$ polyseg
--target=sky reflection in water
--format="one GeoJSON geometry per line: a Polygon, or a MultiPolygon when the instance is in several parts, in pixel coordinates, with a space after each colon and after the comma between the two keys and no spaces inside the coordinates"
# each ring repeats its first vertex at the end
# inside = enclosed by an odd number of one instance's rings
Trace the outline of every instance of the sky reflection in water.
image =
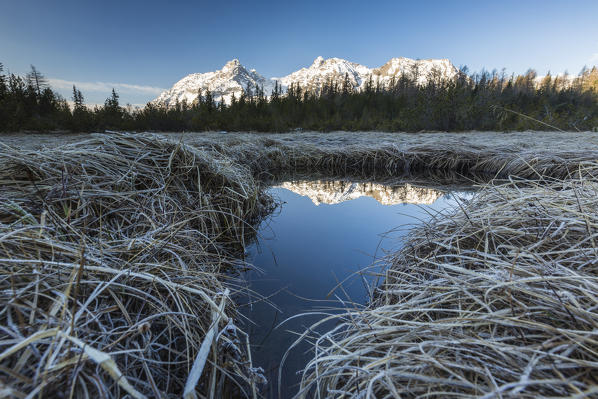
{"type": "MultiPolygon", "coordinates": [[[[268,298],[278,309],[263,302],[243,307],[242,312],[256,325],[247,325],[246,330],[250,333],[254,365],[264,367],[269,382],[266,397],[277,397],[275,390],[279,363],[284,353],[297,337],[289,331],[301,332],[320,318],[316,316],[300,317],[293,319],[274,329],[284,320],[297,314],[319,310],[325,307],[341,307],[340,303],[330,301],[339,298],[346,302],[367,303],[368,291],[362,276],[354,273],[370,265],[386,251],[398,248],[407,228],[428,218],[430,213],[455,205],[457,198],[471,195],[460,193],[451,193],[409,186],[388,186],[366,183],[328,182],[286,182],[269,190],[282,204],[281,208],[260,226],[258,242],[249,248],[247,260],[260,269],[262,273],[251,272],[246,275],[250,289],[268,298]],[[343,280],[342,287],[329,294],[343,280]]],[[[282,398],[290,397],[296,392],[299,379],[297,373],[310,358],[304,353],[310,346],[301,344],[291,352],[283,368],[282,379],[282,398]]]]}

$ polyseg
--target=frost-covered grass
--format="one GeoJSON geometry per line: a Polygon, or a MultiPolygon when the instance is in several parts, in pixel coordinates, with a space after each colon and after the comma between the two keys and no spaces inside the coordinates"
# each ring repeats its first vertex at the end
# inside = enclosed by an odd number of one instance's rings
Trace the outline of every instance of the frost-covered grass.
{"type": "Polygon", "coordinates": [[[398,134],[369,132],[356,133],[346,132],[336,133],[232,134],[215,133],[174,135],[186,142],[205,148],[214,148],[250,167],[258,177],[263,178],[283,172],[314,172],[336,175],[350,174],[371,178],[394,177],[425,173],[440,175],[448,172],[465,176],[487,174],[486,178],[516,176],[524,178],[536,178],[540,175],[565,178],[587,163],[598,159],[598,133],[525,132],[511,133],[498,133],[494,132],[398,134]]]}
{"type": "Polygon", "coordinates": [[[387,259],[386,279],[369,307],[340,316],[341,325],[318,340],[315,355],[304,375],[302,388],[321,397],[352,396],[529,396],[581,397],[596,394],[597,352],[596,258],[598,133],[444,133],[407,134],[342,133],[244,134],[217,133],[0,136],[0,219],[0,389],[12,395],[94,397],[146,396],[179,397],[184,390],[204,396],[258,396],[259,368],[251,364],[246,337],[235,325],[235,281],[227,272],[239,266],[238,255],[271,205],[260,183],[284,174],[307,173],[385,178],[426,172],[430,178],[517,176],[510,184],[485,186],[473,202],[414,231],[404,250],[387,259]]]}
{"type": "Polygon", "coordinates": [[[212,154],[150,135],[101,135],[78,143],[42,151],[0,148],[0,355],[1,393],[14,397],[66,397],[85,398],[108,397],[180,397],[187,383],[187,392],[219,397],[254,396],[256,371],[250,361],[246,336],[234,326],[236,312],[233,298],[237,285],[228,270],[238,267],[237,253],[253,231],[252,226],[268,210],[269,200],[261,195],[259,187],[245,168],[233,167],[212,154]],[[203,363],[202,372],[188,377],[193,364],[203,363]],[[203,342],[210,356],[198,355],[203,342]]]}
{"type": "Polygon", "coordinates": [[[315,325],[304,335],[314,342],[314,355],[303,375],[299,397],[422,398],[507,398],[586,398],[598,396],[598,187],[596,181],[583,178],[561,180],[546,178],[485,186],[472,201],[455,210],[440,213],[427,223],[411,232],[402,250],[386,258],[383,281],[368,306],[328,317],[337,322],[334,329],[314,337],[315,325]]]}

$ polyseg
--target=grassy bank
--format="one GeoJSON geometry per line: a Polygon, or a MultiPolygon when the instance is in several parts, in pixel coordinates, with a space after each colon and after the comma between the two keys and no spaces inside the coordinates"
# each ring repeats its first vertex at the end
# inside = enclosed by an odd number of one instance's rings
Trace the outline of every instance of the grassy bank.
{"type": "MultiPolygon", "coordinates": [[[[303,376],[300,397],[432,397],[535,398],[539,397],[582,398],[598,396],[598,249],[598,184],[586,178],[564,179],[545,178],[485,186],[472,201],[455,210],[437,215],[425,225],[412,231],[401,251],[388,257],[382,282],[367,308],[350,310],[341,316],[330,316],[339,322],[334,329],[315,338],[314,356],[303,376]]],[[[584,174],[595,175],[595,165],[584,174]]]]}
{"type": "Polygon", "coordinates": [[[525,179],[499,186],[486,186],[472,203],[413,232],[403,251],[389,258],[384,282],[369,307],[341,315],[339,327],[318,339],[315,355],[304,376],[302,390],[325,397],[361,395],[383,396],[580,396],[596,388],[597,353],[596,280],[596,186],[598,133],[523,133],[413,134],[355,133],[256,135],[258,134],[209,134],[59,136],[44,142],[45,149],[26,135],[4,137],[0,153],[0,362],[2,391],[15,396],[114,397],[180,397],[186,390],[204,397],[258,396],[259,370],[252,365],[245,334],[235,326],[234,277],[244,245],[252,238],[253,227],[272,208],[261,182],[298,173],[386,178],[426,173],[439,178],[483,176],[484,180],[515,175],[525,179]]]}
{"type": "Polygon", "coordinates": [[[375,178],[397,177],[425,173],[440,177],[446,173],[468,176],[489,175],[484,178],[516,176],[533,179],[543,176],[566,178],[575,174],[579,168],[598,159],[598,134],[590,132],[579,133],[527,132],[512,133],[474,132],[464,134],[452,133],[398,134],[367,132],[354,133],[346,132],[327,133],[329,134],[311,133],[281,134],[223,134],[215,133],[174,135],[186,142],[202,148],[218,150],[252,169],[258,178],[263,179],[283,173],[297,173],[314,172],[330,175],[348,175],[375,178]]]}
{"type": "MultiPolygon", "coordinates": [[[[579,167],[598,159],[598,132],[521,132],[503,133],[499,132],[435,133],[416,134],[404,133],[354,132],[316,133],[312,132],[275,134],[202,132],[198,133],[169,133],[160,135],[211,153],[215,152],[225,155],[251,171],[255,178],[262,180],[297,173],[316,173],[332,176],[351,175],[357,177],[380,179],[426,173],[439,176],[445,173],[466,175],[484,175],[488,178],[513,175],[534,179],[540,175],[564,178],[575,174],[579,167]]],[[[0,141],[15,147],[26,146],[30,148],[49,147],[81,141],[90,136],[84,134],[52,135],[32,134],[9,134],[0,136],[0,141]]]]}
{"type": "Polygon", "coordinates": [[[82,142],[43,151],[17,150],[4,147],[0,153],[0,326],[0,368],[3,394],[15,397],[123,397],[180,397],[187,386],[204,397],[252,396],[257,376],[248,356],[246,336],[235,326],[234,281],[227,272],[238,264],[239,250],[252,233],[251,225],[269,209],[268,198],[261,197],[259,187],[247,170],[209,153],[153,136],[97,136],[82,142]],[[205,361],[196,356],[215,319],[216,334],[198,383],[190,373],[194,363],[205,361]]]}

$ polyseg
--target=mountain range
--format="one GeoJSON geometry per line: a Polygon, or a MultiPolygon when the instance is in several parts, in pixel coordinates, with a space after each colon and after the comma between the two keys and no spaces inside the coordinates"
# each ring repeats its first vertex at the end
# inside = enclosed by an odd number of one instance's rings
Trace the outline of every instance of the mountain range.
{"type": "Polygon", "coordinates": [[[302,196],[307,196],[315,205],[326,204],[335,204],[362,197],[369,197],[374,199],[384,205],[393,205],[405,203],[412,204],[431,204],[445,194],[444,192],[430,188],[418,187],[407,184],[396,186],[390,186],[378,183],[366,182],[328,181],[319,180],[317,181],[297,181],[283,182],[279,186],[302,196]]]}
{"type": "Polygon", "coordinates": [[[362,90],[370,80],[375,85],[387,86],[393,79],[397,79],[403,74],[423,85],[430,79],[453,79],[458,73],[457,68],[447,59],[414,60],[407,58],[393,58],[380,67],[371,69],[363,65],[338,58],[329,58],[317,57],[309,68],[303,68],[286,76],[278,78],[266,78],[253,69],[249,70],[236,59],[227,62],[221,70],[204,73],[194,73],[187,76],[175,83],[172,88],[160,94],[152,103],[161,106],[174,106],[177,102],[191,104],[196,101],[200,90],[204,94],[209,90],[216,102],[224,101],[227,105],[231,102],[233,95],[238,99],[247,88],[255,92],[256,88],[262,88],[266,96],[270,96],[278,82],[283,94],[292,85],[298,84],[302,89],[318,92],[326,82],[343,84],[347,78],[353,90],[362,90]]]}

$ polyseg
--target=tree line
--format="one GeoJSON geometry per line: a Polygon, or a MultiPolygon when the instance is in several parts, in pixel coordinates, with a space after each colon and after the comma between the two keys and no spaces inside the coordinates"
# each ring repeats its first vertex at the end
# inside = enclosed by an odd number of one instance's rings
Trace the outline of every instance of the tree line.
{"type": "Polygon", "coordinates": [[[44,76],[33,66],[25,77],[5,73],[0,62],[0,132],[56,130],[85,131],[121,130],[132,131],[198,131],[213,130],[273,132],[299,129],[321,131],[343,130],[354,131],[376,130],[385,131],[450,131],[495,130],[499,131],[560,129],[565,130],[598,130],[598,68],[584,69],[575,77],[546,75],[540,81],[533,69],[522,75],[507,75],[503,72],[485,72],[469,74],[466,68],[462,68],[454,79],[444,79],[437,74],[429,76],[425,84],[419,84],[414,74],[404,74],[383,86],[368,80],[360,91],[354,89],[347,76],[339,82],[330,80],[316,90],[307,90],[297,85],[290,86],[284,94],[278,83],[272,93],[265,93],[261,87],[246,87],[238,98],[232,97],[230,104],[215,101],[212,93],[199,91],[197,100],[190,104],[183,102],[167,107],[149,103],[142,109],[125,108],[119,104],[119,95],[113,90],[103,106],[87,107],[82,92],[73,86],[71,103],[52,90],[44,76]]]}

